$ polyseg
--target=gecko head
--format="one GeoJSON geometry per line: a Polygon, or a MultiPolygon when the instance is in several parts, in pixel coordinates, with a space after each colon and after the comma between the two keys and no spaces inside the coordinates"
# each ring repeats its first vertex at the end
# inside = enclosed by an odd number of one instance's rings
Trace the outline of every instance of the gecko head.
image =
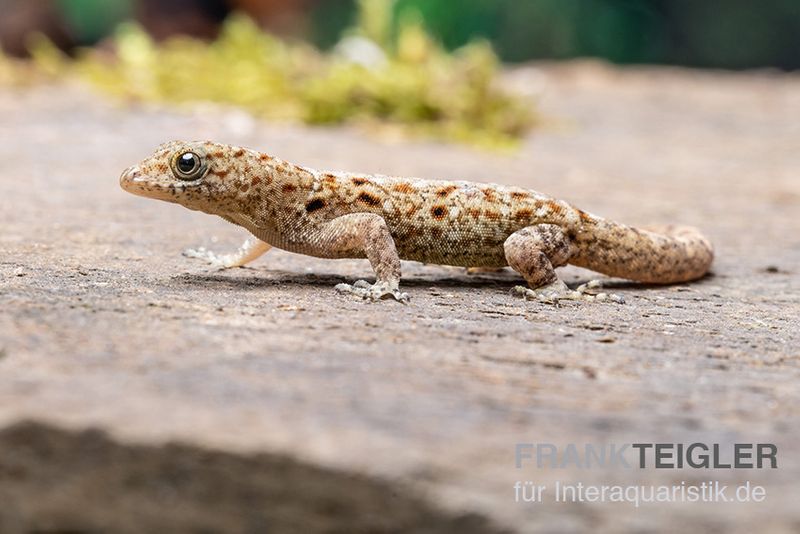
{"type": "Polygon", "coordinates": [[[200,141],[194,142],[174,141],[160,145],[153,154],[139,163],[125,170],[120,177],[120,186],[126,191],[133,194],[180,204],[188,208],[218,214],[230,201],[234,201],[242,191],[240,182],[242,173],[236,167],[243,164],[241,160],[247,151],[237,148],[215,143],[200,141]]]}

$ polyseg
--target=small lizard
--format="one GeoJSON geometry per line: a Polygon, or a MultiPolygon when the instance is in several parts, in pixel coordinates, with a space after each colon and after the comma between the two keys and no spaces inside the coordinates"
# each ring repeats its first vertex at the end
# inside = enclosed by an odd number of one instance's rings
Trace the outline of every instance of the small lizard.
{"type": "Polygon", "coordinates": [[[204,249],[186,251],[186,255],[201,258],[220,268],[243,266],[274,247],[320,258],[367,258],[376,274],[376,283],[337,284],[336,289],[373,300],[388,297],[403,301],[408,296],[400,291],[401,259],[471,268],[512,268],[522,275],[529,287],[515,287],[516,294],[555,304],[561,299],[618,300],[605,294],[590,295],[585,286],[571,291],[556,275],[555,268],[569,263],[609,275],[648,283],[663,284],[696,280],[708,272],[714,256],[711,243],[692,227],[665,227],[658,232],[633,228],[586,212],[535,191],[504,185],[321,171],[299,166],[269,155],[244,148],[208,142],[173,141],[160,146],[152,156],[125,170],[120,179],[121,187],[130,193],[175,203],[221,217],[248,230],[253,235],[235,254],[217,255],[204,249]]]}

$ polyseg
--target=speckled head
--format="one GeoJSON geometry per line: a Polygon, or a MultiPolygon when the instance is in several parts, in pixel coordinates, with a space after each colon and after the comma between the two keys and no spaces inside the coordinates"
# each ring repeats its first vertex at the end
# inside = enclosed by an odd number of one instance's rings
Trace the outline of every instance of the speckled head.
{"type": "Polygon", "coordinates": [[[126,191],[133,194],[180,204],[190,209],[204,211],[208,213],[219,213],[242,194],[247,177],[238,172],[239,167],[245,166],[250,152],[240,148],[204,141],[187,142],[181,141],[173,141],[159,146],[152,156],[125,170],[120,177],[120,185],[126,191]]]}

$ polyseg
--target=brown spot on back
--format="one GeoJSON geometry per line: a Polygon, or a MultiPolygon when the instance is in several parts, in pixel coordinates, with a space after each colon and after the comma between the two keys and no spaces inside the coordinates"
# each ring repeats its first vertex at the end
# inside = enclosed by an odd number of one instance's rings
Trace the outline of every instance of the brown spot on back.
{"type": "Polygon", "coordinates": [[[250,186],[249,184],[245,183],[243,184],[241,184],[239,188],[241,192],[246,192],[249,190],[250,186]]]}
{"type": "Polygon", "coordinates": [[[356,177],[351,179],[351,181],[354,185],[359,186],[365,185],[365,184],[369,183],[369,180],[365,178],[360,177],[356,177]]]}
{"type": "Polygon", "coordinates": [[[411,226],[407,228],[406,232],[406,236],[410,238],[417,237],[422,233],[419,227],[415,226],[411,226]]]}
{"type": "Polygon", "coordinates": [[[546,200],[545,204],[548,210],[555,214],[562,215],[564,210],[563,206],[562,206],[556,202],[551,200],[546,200]]]}
{"type": "Polygon", "coordinates": [[[587,213],[579,209],[578,208],[578,213],[581,220],[581,221],[586,222],[590,222],[593,220],[591,216],[587,213]]]}
{"type": "Polygon", "coordinates": [[[400,183],[396,184],[392,187],[393,191],[399,192],[408,194],[414,192],[414,188],[410,184],[405,182],[400,183]]]}
{"type": "Polygon", "coordinates": [[[496,194],[494,190],[490,188],[483,188],[485,189],[481,189],[481,191],[484,195],[485,196],[487,201],[493,202],[496,201],[496,194]]]}
{"type": "Polygon", "coordinates": [[[265,161],[269,159],[270,159],[268,155],[263,153],[260,153],[258,157],[259,160],[261,161],[265,161]]]}
{"type": "Polygon", "coordinates": [[[290,193],[296,190],[297,189],[295,185],[289,183],[282,185],[282,191],[285,193],[290,193]]]}
{"type": "Polygon", "coordinates": [[[527,220],[531,219],[532,215],[532,210],[528,209],[519,209],[514,215],[515,219],[520,221],[527,220]]]}
{"type": "Polygon", "coordinates": [[[436,194],[440,197],[444,198],[457,189],[457,187],[453,185],[449,185],[441,188],[436,191],[436,194]]]}
{"type": "Polygon", "coordinates": [[[235,157],[240,157],[244,155],[244,150],[240,148],[233,153],[234,158],[235,157]]]}
{"type": "Polygon", "coordinates": [[[221,178],[224,178],[231,172],[227,169],[218,169],[220,170],[215,170],[211,173],[221,178]]]}
{"type": "Polygon", "coordinates": [[[216,151],[212,154],[214,158],[224,158],[225,154],[224,151],[220,150],[216,151]]]}
{"type": "Polygon", "coordinates": [[[484,214],[488,219],[495,220],[500,220],[501,216],[500,212],[489,210],[484,210],[484,214]]]}
{"type": "Polygon", "coordinates": [[[338,191],[340,185],[334,176],[326,175],[322,180],[325,187],[334,192],[338,191]]]}
{"type": "Polygon", "coordinates": [[[514,191],[510,193],[511,198],[516,200],[520,200],[525,199],[530,197],[530,193],[525,192],[514,191]]]}
{"type": "Polygon", "coordinates": [[[305,207],[307,212],[311,213],[320,209],[324,208],[326,204],[324,200],[320,198],[315,198],[306,203],[305,207]]]}
{"type": "Polygon", "coordinates": [[[438,220],[442,219],[446,216],[447,212],[447,208],[444,206],[438,205],[431,208],[431,213],[434,218],[438,220]]]}
{"type": "Polygon", "coordinates": [[[468,212],[472,217],[476,219],[480,217],[481,214],[481,210],[476,208],[470,208],[469,207],[468,212]]]}
{"type": "Polygon", "coordinates": [[[261,178],[257,176],[254,176],[251,181],[251,185],[255,187],[256,186],[261,182],[261,178]]]}
{"type": "Polygon", "coordinates": [[[380,199],[373,195],[367,192],[363,192],[358,195],[357,200],[361,202],[370,206],[376,207],[380,205],[381,203],[380,199]]]}

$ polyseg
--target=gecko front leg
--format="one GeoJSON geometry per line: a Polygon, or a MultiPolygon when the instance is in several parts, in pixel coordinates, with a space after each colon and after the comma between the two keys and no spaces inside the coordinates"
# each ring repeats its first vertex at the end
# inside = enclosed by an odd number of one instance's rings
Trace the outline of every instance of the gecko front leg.
{"type": "Polygon", "coordinates": [[[566,265],[574,252],[574,246],[560,226],[551,224],[540,224],[519,230],[507,238],[504,244],[506,260],[513,269],[521,274],[528,284],[529,288],[518,286],[514,288],[514,293],[526,298],[530,298],[549,304],[556,304],[561,300],[575,300],[624,302],[621,297],[604,293],[594,295],[586,293],[586,289],[597,287],[595,283],[584,284],[577,290],[572,290],[556,275],[555,268],[566,265]]]}
{"type": "Polygon", "coordinates": [[[408,300],[407,294],[399,292],[399,284],[401,275],[400,260],[396,250],[395,244],[385,220],[380,215],[369,213],[354,213],[341,216],[325,224],[313,238],[321,253],[330,257],[351,257],[366,256],[376,274],[376,281],[373,285],[361,279],[352,285],[339,283],[335,288],[337,291],[354,294],[360,297],[371,300],[390,298],[403,302],[408,300]]]}
{"type": "Polygon", "coordinates": [[[183,256],[204,260],[213,267],[221,269],[225,269],[239,267],[251,262],[263,255],[272,248],[269,244],[251,235],[236,252],[227,254],[217,254],[202,247],[195,249],[188,249],[183,252],[183,256]]]}

